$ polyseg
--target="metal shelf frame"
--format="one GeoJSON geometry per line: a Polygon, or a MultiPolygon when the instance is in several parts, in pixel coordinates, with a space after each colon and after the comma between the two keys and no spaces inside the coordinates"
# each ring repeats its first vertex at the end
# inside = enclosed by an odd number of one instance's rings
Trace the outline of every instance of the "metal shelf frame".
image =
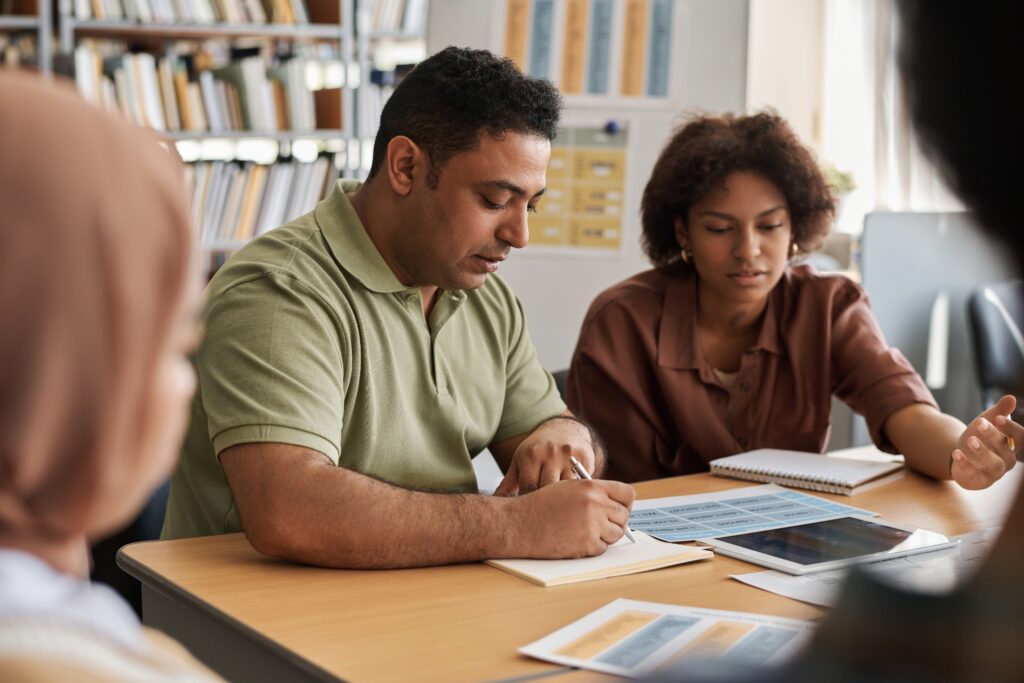
{"type": "Polygon", "coordinates": [[[46,76],[52,75],[53,36],[52,29],[52,14],[50,1],[40,0],[37,4],[37,15],[0,15],[0,32],[35,31],[37,35],[37,49],[39,71],[46,76]]]}
{"type": "Polygon", "coordinates": [[[284,142],[307,139],[322,140],[348,140],[353,139],[353,135],[342,129],[318,129],[314,130],[254,131],[250,130],[211,132],[207,131],[199,132],[191,131],[163,132],[160,134],[174,141],[221,139],[237,140],[256,139],[284,142]]]}
{"type": "Polygon", "coordinates": [[[61,35],[63,52],[73,49],[74,35],[131,36],[149,36],[179,38],[207,38],[264,37],[269,38],[339,40],[339,29],[338,25],[320,24],[183,24],[142,24],[130,21],[118,21],[80,20],[69,18],[63,22],[61,35]]]}

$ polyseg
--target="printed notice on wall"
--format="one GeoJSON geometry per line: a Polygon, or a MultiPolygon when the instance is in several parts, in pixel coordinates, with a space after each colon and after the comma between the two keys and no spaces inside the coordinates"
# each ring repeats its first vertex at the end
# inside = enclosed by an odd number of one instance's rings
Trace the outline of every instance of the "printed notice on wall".
{"type": "Polygon", "coordinates": [[[625,203],[626,167],[629,133],[627,126],[611,125],[606,127],[564,126],[552,144],[552,152],[547,174],[547,190],[530,222],[531,245],[578,248],[605,251],[618,251],[622,248],[623,216],[625,203]]]}
{"type": "Polygon", "coordinates": [[[552,80],[567,96],[612,98],[630,101],[666,98],[670,96],[674,18],[673,0],[506,0],[503,29],[494,37],[503,44],[503,53],[531,76],[552,80]]]}

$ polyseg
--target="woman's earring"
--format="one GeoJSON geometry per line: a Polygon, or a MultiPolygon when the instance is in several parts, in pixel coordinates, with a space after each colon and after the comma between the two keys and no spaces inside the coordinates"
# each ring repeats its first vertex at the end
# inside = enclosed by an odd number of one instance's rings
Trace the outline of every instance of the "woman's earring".
{"type": "Polygon", "coordinates": [[[689,248],[684,247],[680,251],[680,255],[683,262],[689,264],[693,253],[688,249],[689,248]]]}
{"type": "Polygon", "coordinates": [[[800,247],[796,242],[792,242],[790,249],[790,258],[796,258],[800,253],[800,247]]]}

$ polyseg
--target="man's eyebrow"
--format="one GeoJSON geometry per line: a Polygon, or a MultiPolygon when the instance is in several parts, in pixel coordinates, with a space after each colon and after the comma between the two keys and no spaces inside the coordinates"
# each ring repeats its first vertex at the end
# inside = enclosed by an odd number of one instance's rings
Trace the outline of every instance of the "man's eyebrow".
{"type": "MultiPolygon", "coordinates": [[[[508,191],[519,197],[525,197],[527,193],[524,189],[511,182],[503,180],[496,180],[494,181],[488,181],[486,184],[492,187],[508,191]]],[[[539,197],[545,193],[548,188],[544,187],[532,197],[534,198],[539,197]]]]}

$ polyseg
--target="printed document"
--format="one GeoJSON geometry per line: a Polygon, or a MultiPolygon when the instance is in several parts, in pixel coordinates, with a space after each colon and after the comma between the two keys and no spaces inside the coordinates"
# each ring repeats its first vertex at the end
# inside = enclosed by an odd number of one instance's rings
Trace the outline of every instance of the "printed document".
{"type": "Polygon", "coordinates": [[[876,513],[771,484],[711,493],[639,500],[634,503],[629,525],[632,530],[640,530],[665,541],[679,542],[718,537],[790,526],[847,516],[873,517],[876,513]]]}
{"type": "Polygon", "coordinates": [[[698,608],[623,599],[618,599],[571,624],[519,650],[523,654],[558,664],[589,669],[619,676],[638,677],[681,659],[720,657],[752,665],[777,664],[799,650],[813,632],[813,624],[808,621],[737,612],[698,608]]]}

